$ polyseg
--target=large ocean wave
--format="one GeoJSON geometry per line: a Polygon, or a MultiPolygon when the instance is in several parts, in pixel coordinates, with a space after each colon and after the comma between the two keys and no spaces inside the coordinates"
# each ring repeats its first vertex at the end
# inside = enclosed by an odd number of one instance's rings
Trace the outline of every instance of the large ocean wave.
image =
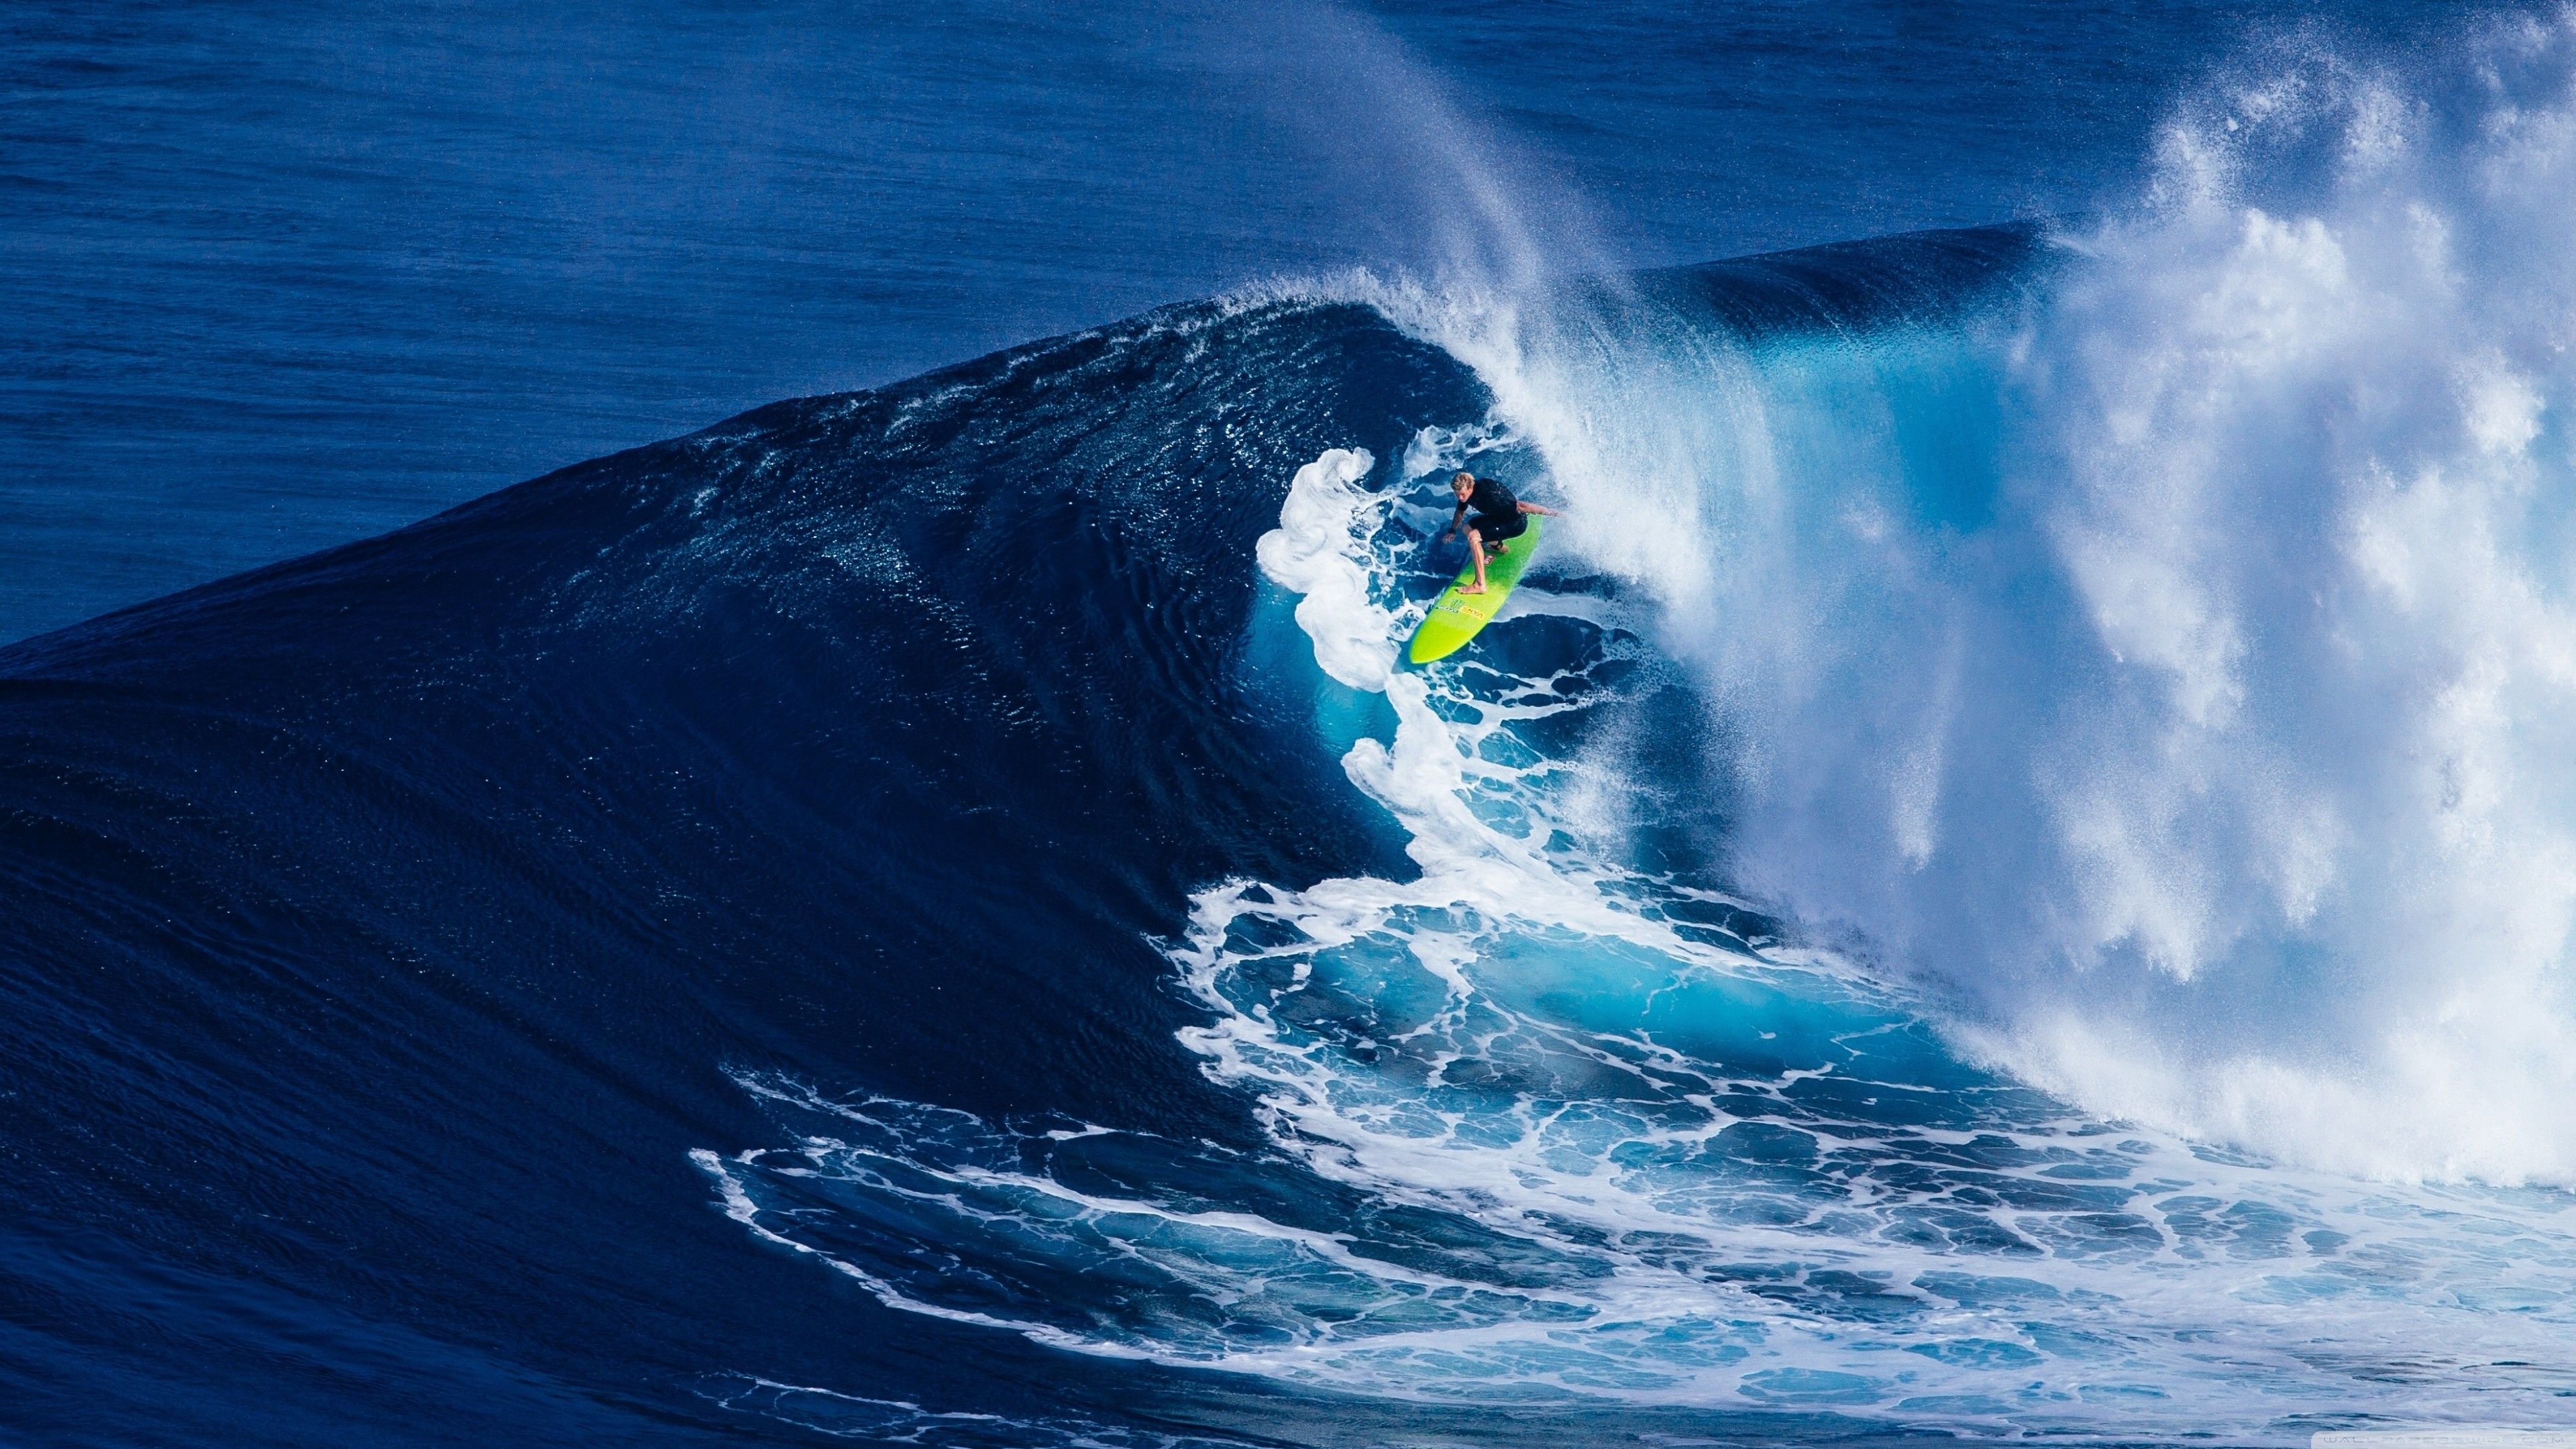
{"type": "Polygon", "coordinates": [[[799,1146],[705,1163],[744,1222],[829,1255],[895,1303],[1017,1326],[1047,1342],[1399,1396],[1835,1406],[1957,1428],[2267,1433],[2367,1421],[2554,1422],[2567,1380],[2570,1112],[2570,625],[2562,516],[2571,462],[2551,429],[2569,300],[2550,246],[2575,158],[2562,29],[2501,31],[2449,90],[2310,51],[2212,93],[2168,131],[2152,196],[2080,229],[1962,234],[1546,290],[1335,284],[1474,370],[1489,408],[1322,455],[1299,471],[1259,560],[1313,645],[1319,737],[1346,739],[1349,783],[1402,824],[1415,873],[1202,890],[1172,969],[1216,1024],[1182,1032],[1212,1078],[1256,1099],[1274,1151],[1366,1205],[1319,1221],[1205,1186],[1229,1175],[1058,1128],[1043,1148],[1005,1126],[749,1083],[800,1125],[799,1146]],[[1569,506],[1541,580],[1466,664],[1402,672],[1395,648],[1422,608],[1446,471],[1473,462],[1569,506]],[[934,1242],[1008,1224],[975,1288],[821,1245],[768,1198],[780,1172],[932,1214],[934,1242]],[[1110,1186],[1084,1164],[1104,1152],[1131,1164],[1110,1186]]]}
{"type": "Polygon", "coordinates": [[[8,1142],[0,1245],[24,1289],[1,1342],[29,1427],[143,1435],[182,1419],[318,1443],[356,1423],[411,1440],[781,1437],[1140,1444],[1610,1422],[1787,1438],[1904,1429],[2272,1439],[2365,1422],[2556,1422],[2576,1283],[2569,935],[2576,908],[2566,331],[2576,39],[2556,25],[2498,29],[2446,70],[2374,72],[2313,48],[2265,56],[2170,127],[2152,194],[2086,223],[1926,234],[1638,276],[1333,279],[1171,309],[861,395],[795,401],[530,483],[392,536],[201,589],[0,652],[8,1142]],[[1465,464],[1568,510],[1504,617],[1452,662],[1405,670],[1396,649],[1440,578],[1445,472],[1465,464]]]}

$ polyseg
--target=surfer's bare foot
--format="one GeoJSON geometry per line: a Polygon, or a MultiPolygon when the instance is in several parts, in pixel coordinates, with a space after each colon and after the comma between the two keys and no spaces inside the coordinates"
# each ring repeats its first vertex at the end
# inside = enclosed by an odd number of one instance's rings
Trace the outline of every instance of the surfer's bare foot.
{"type": "Polygon", "coordinates": [[[1469,595],[1480,594],[1487,592],[1487,586],[1481,582],[1462,586],[1460,593],[1469,595]]]}

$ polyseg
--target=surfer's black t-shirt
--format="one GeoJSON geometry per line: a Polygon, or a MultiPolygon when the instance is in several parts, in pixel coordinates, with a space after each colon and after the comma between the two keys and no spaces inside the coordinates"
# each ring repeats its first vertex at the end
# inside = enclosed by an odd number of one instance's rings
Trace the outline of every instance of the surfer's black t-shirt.
{"type": "Polygon", "coordinates": [[[1476,513],[1497,518],[1518,515],[1518,499],[1508,487],[1493,479],[1478,477],[1475,481],[1468,502],[1476,513]]]}
{"type": "Polygon", "coordinates": [[[1468,524],[1489,541],[1516,537],[1526,526],[1526,521],[1519,508],[1519,501],[1508,487],[1495,480],[1478,477],[1467,501],[1476,514],[1468,524]]]}

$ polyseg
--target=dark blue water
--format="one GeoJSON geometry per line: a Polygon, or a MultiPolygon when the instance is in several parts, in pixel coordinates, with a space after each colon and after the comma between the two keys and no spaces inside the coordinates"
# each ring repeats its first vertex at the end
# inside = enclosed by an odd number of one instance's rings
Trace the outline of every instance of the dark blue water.
{"type": "Polygon", "coordinates": [[[1530,217],[1586,236],[1576,261],[1677,262],[2078,207],[2131,175],[2174,92],[2253,24],[2239,7],[1995,5],[1936,19],[1909,5],[1269,7],[1252,13],[1174,3],[1069,14],[1019,4],[519,7],[458,4],[323,8],[169,5],[115,12],[35,1],[0,16],[0,287],[0,637],[17,638],[241,568],[386,529],[552,467],[689,430],[763,401],[881,383],[988,350],[1290,271],[1427,264],[1466,203],[1449,158],[1462,143],[1497,157],[1530,217]]]}
{"type": "Polygon", "coordinates": [[[2576,40],[2412,11],[2296,25],[2193,6],[1208,9],[383,8],[22,6],[6,16],[0,348],[0,1090],[0,1438],[44,1444],[916,1443],[936,1446],[1883,1441],[1964,1434],[2272,1443],[2369,1423],[2554,1423],[2575,1383],[2566,923],[2564,510],[2557,135],[2576,40]],[[1447,567],[1439,477],[1463,462],[1569,507],[1514,614],[1441,670],[1389,673],[1393,645],[1447,567]],[[2196,203],[2194,139],[2255,135],[2196,203]]]}

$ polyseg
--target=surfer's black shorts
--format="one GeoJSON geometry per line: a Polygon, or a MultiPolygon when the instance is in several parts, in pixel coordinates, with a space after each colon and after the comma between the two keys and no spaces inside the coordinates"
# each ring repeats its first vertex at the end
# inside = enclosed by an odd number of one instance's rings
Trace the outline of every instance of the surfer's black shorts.
{"type": "Polygon", "coordinates": [[[1467,526],[1478,534],[1489,546],[1518,536],[1527,529],[1527,518],[1515,511],[1508,515],[1477,514],[1472,516],[1467,526]]]}

